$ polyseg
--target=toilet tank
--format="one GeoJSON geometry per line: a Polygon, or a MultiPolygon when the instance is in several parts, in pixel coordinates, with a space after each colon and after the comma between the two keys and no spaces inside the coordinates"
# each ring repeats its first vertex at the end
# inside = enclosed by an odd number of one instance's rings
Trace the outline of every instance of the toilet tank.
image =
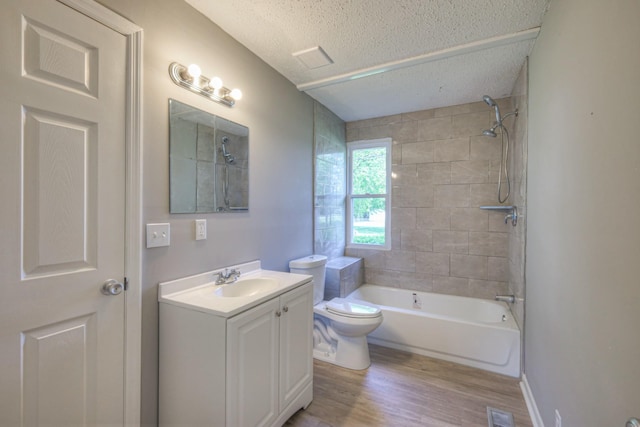
{"type": "Polygon", "coordinates": [[[289,266],[291,273],[304,274],[313,276],[314,290],[314,299],[313,303],[314,305],[320,302],[324,299],[325,277],[325,266],[327,261],[327,257],[323,255],[312,255],[290,261],[289,266]]]}

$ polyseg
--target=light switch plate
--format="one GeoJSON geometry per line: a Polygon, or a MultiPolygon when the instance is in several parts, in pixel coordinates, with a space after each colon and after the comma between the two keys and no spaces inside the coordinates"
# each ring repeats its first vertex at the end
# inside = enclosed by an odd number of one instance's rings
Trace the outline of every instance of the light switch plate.
{"type": "Polygon", "coordinates": [[[147,248],[159,247],[166,246],[170,245],[170,223],[158,223],[156,224],[147,224],[146,226],[147,248]]]}
{"type": "Polygon", "coordinates": [[[207,223],[206,219],[196,219],[195,222],[195,240],[205,240],[207,237],[207,223]]]}

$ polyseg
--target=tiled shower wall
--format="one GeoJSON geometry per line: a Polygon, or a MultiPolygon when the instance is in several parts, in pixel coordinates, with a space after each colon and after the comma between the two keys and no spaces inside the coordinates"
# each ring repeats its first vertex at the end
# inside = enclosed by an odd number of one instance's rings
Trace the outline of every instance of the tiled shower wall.
{"type": "Polygon", "coordinates": [[[329,110],[318,102],[314,102],[314,247],[314,253],[325,255],[330,259],[336,258],[344,255],[345,241],[345,207],[346,185],[346,158],[345,123],[329,110]]]}
{"type": "MultiPolygon", "coordinates": [[[[500,138],[482,137],[482,130],[491,127],[495,120],[494,110],[481,102],[346,123],[346,142],[389,137],[393,139],[392,245],[391,251],[346,249],[346,255],[365,258],[365,283],[450,294],[486,298],[507,292],[509,276],[509,237],[513,227],[504,223],[504,214],[478,209],[482,205],[497,205],[497,185],[501,151],[500,138]]],[[[511,110],[511,99],[497,100],[504,115],[511,110]]]]}
{"type": "Polygon", "coordinates": [[[215,157],[215,195],[216,201],[214,207],[235,210],[248,208],[249,198],[248,178],[249,170],[248,166],[249,156],[249,150],[248,137],[231,133],[218,129],[216,132],[217,140],[215,144],[215,148],[217,155],[215,157]],[[222,138],[227,136],[229,144],[227,149],[234,159],[232,163],[227,163],[222,155],[222,138]],[[225,192],[225,185],[228,187],[225,192]]]}
{"type": "Polygon", "coordinates": [[[509,169],[511,173],[511,194],[509,203],[517,206],[520,217],[517,225],[509,235],[509,293],[516,296],[516,303],[512,305],[512,312],[521,329],[524,330],[525,269],[525,248],[527,207],[527,163],[528,141],[528,61],[526,61],[522,68],[513,90],[511,99],[513,104],[513,108],[517,108],[519,113],[518,118],[509,122],[509,128],[511,137],[510,146],[511,153],[509,169]]]}

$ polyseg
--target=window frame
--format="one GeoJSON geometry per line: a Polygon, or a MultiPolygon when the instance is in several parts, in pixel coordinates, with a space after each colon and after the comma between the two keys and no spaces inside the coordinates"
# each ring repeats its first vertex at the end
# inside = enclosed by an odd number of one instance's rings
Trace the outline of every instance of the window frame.
{"type": "Polygon", "coordinates": [[[347,143],[347,180],[346,209],[346,247],[352,249],[360,249],[391,250],[391,203],[392,181],[392,139],[387,137],[378,139],[366,140],[360,140],[347,143]],[[353,181],[352,168],[353,152],[361,149],[378,148],[383,146],[386,150],[386,193],[382,194],[353,194],[353,181]],[[385,202],[385,245],[357,243],[352,243],[353,233],[353,227],[352,204],[355,199],[363,199],[366,198],[384,198],[385,202]]]}

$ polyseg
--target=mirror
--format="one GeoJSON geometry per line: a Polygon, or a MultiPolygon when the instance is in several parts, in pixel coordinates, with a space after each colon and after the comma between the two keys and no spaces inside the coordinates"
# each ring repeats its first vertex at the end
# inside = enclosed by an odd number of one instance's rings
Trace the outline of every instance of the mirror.
{"type": "Polygon", "coordinates": [[[174,100],[169,99],[170,121],[170,213],[238,212],[248,211],[249,182],[248,177],[249,131],[246,127],[174,100]]]}

